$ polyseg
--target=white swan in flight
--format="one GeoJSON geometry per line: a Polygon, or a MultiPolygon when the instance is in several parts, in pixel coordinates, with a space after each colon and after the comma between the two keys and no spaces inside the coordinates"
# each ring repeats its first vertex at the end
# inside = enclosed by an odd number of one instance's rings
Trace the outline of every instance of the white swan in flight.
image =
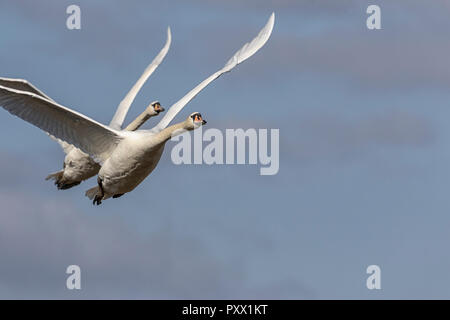
{"type": "MultiPolygon", "coordinates": [[[[79,184],[83,181],[95,176],[100,170],[100,165],[96,162],[87,154],[73,145],[51,136],[58,142],[66,154],[63,165],[63,169],[47,176],[46,180],[53,179],[58,189],[68,189],[79,184]]],[[[171,33],[170,26],[167,30],[167,39],[165,45],[151,63],[146,68],[141,76],[118,106],[117,110],[110,124],[110,127],[120,130],[129,109],[136,96],[146,81],[164,59],[170,47],[171,41],[171,33]]],[[[53,100],[26,80],[18,79],[0,78],[0,86],[33,93],[53,102],[53,100]]],[[[165,110],[158,101],[154,101],[131,123],[124,130],[135,131],[151,117],[156,116],[165,110]]]]}
{"type": "Polygon", "coordinates": [[[154,169],[159,161],[166,142],[172,136],[180,133],[184,130],[193,130],[206,123],[199,113],[193,113],[185,121],[168,127],[168,125],[187,103],[209,84],[223,74],[230,71],[235,67],[253,55],[266,43],[270,36],[273,28],[275,18],[273,12],[266,25],[252,41],[246,44],[232,56],[223,68],[213,74],[198,85],[172,106],[154,129],[132,131],[120,130],[102,124],[82,114],[35,94],[0,86],[0,105],[9,112],[29,122],[61,140],[74,145],[93,157],[98,162],[102,164],[101,168],[98,174],[98,186],[87,190],[86,195],[93,200],[94,204],[100,204],[103,200],[113,197],[117,197],[131,191],[145,179],[154,169]]]}

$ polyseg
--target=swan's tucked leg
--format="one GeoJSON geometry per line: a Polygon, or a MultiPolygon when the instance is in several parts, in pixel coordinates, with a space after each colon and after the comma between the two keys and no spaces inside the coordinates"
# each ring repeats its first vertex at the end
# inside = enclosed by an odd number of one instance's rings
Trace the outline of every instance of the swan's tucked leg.
{"type": "Polygon", "coordinates": [[[94,205],[99,205],[103,202],[100,200],[102,200],[104,196],[104,192],[102,184],[102,181],[100,177],[99,176],[97,180],[98,184],[98,188],[99,192],[95,195],[93,202],[94,205]]]}
{"type": "Polygon", "coordinates": [[[113,195],[113,198],[118,198],[124,195],[124,193],[120,193],[122,194],[117,194],[113,195]]]}

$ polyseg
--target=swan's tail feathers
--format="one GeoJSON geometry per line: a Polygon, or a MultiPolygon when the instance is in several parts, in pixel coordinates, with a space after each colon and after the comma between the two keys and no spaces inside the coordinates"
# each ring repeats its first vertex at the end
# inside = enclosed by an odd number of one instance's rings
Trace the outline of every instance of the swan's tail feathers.
{"type": "Polygon", "coordinates": [[[90,200],[93,200],[97,195],[101,195],[101,194],[100,190],[98,186],[96,186],[86,191],[85,194],[90,200]]]}
{"type": "Polygon", "coordinates": [[[73,187],[74,186],[78,185],[82,182],[80,181],[70,181],[70,182],[65,179],[64,178],[64,170],[62,170],[51,174],[47,176],[45,180],[55,180],[54,184],[56,185],[59,190],[65,190],[73,187]]]}
{"type": "Polygon", "coordinates": [[[62,170],[57,172],[56,172],[49,175],[45,178],[46,181],[51,179],[57,181],[61,180],[63,176],[64,171],[62,170]]]}

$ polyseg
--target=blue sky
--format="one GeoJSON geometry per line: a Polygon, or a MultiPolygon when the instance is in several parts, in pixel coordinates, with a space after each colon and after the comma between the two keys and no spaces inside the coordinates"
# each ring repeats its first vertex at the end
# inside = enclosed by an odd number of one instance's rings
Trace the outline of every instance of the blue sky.
{"type": "Polygon", "coordinates": [[[283,298],[287,299],[360,298],[450,298],[450,254],[446,251],[449,240],[450,140],[450,83],[449,6],[446,1],[434,1],[432,7],[420,1],[238,1],[77,1],[82,13],[82,30],[70,31],[65,28],[66,9],[73,1],[1,1],[0,5],[0,76],[28,79],[52,98],[103,123],[108,123],[118,103],[163,45],[167,26],[171,25],[174,40],[166,58],[138,95],[125,121],[133,119],[154,99],[169,107],[202,80],[222,66],[241,45],[255,36],[273,10],[277,16],[272,38],[254,57],[214,82],[184,109],[177,119],[199,110],[213,128],[280,128],[280,172],[274,176],[260,176],[258,166],[172,165],[169,152],[174,143],[169,142],[158,168],[136,190],[119,199],[109,200],[95,208],[83,193],[96,183],[93,179],[67,191],[58,191],[44,176],[61,168],[64,155],[57,144],[36,128],[2,111],[0,115],[0,290],[0,298],[283,298]],[[76,292],[65,289],[66,266],[77,263],[82,269],[82,290],[76,292]],[[366,287],[366,268],[373,263],[382,267],[382,291],[369,291],[366,287]],[[381,8],[382,30],[370,31],[365,27],[367,5],[378,4],[381,8]]]}

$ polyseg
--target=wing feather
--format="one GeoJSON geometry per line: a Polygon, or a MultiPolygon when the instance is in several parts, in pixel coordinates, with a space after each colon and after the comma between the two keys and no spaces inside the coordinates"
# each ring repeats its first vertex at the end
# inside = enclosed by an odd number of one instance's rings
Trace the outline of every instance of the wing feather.
{"type": "Polygon", "coordinates": [[[159,123],[150,131],[158,132],[166,128],[169,124],[182,109],[187,104],[208,85],[223,74],[230,71],[235,67],[253,55],[266,43],[270,36],[273,29],[275,18],[274,12],[272,13],[268,21],[264,27],[254,39],[245,45],[232,56],[223,68],[213,74],[198,85],[188,93],[180,100],[171,106],[159,123]]]}
{"type": "Polygon", "coordinates": [[[40,90],[36,88],[36,87],[26,80],[22,79],[2,78],[0,76],[0,86],[2,86],[22,91],[30,92],[36,94],[45,98],[49,100],[54,101],[53,100],[40,90]]]}
{"type": "Polygon", "coordinates": [[[33,93],[18,90],[0,86],[0,106],[12,114],[38,127],[50,135],[67,143],[76,146],[99,162],[106,160],[124,136],[119,132],[95,121],[79,113],[33,93]]]}
{"type": "Polygon", "coordinates": [[[110,123],[110,127],[111,127],[117,130],[120,130],[130,107],[136,96],[146,81],[150,76],[163,61],[170,47],[171,41],[171,31],[169,26],[167,32],[167,38],[166,42],[164,46],[159,53],[150,64],[146,68],[141,76],[125,97],[120,103],[116,112],[113,118],[110,123]]]}
{"type": "MultiPolygon", "coordinates": [[[[30,92],[38,95],[51,101],[55,101],[52,99],[40,90],[36,88],[36,87],[26,80],[22,79],[2,78],[0,76],[0,86],[2,86],[22,91],[30,92]]],[[[64,141],[61,140],[51,135],[49,135],[51,139],[55,140],[62,148],[66,154],[70,152],[73,148],[73,146],[64,141]]]]}

